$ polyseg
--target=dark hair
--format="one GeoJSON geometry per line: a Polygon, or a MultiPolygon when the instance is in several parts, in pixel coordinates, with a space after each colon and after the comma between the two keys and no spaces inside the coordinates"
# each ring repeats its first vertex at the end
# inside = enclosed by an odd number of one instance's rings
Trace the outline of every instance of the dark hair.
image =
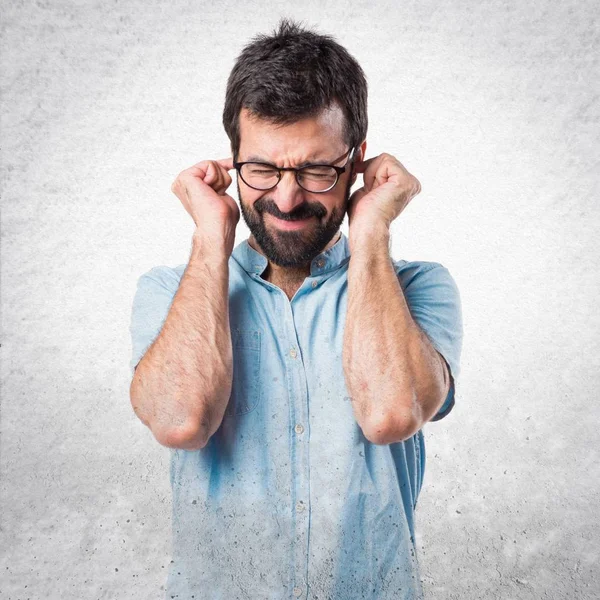
{"type": "Polygon", "coordinates": [[[234,160],[237,159],[240,143],[239,117],[242,108],[248,109],[252,115],[279,124],[290,124],[303,118],[315,116],[337,101],[345,115],[344,138],[350,147],[358,147],[366,137],[368,123],[367,112],[367,83],[363,70],[355,59],[329,35],[322,35],[306,29],[287,19],[282,19],[272,36],[258,35],[244,48],[238,57],[228,79],[223,116],[223,125],[231,143],[234,160]]]}

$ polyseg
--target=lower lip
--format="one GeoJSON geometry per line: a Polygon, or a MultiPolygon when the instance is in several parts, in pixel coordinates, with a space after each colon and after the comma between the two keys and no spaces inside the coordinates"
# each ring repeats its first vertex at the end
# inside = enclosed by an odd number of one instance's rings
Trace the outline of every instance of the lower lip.
{"type": "Polygon", "coordinates": [[[277,218],[272,215],[270,215],[273,220],[280,229],[289,230],[295,230],[300,229],[306,226],[312,219],[312,217],[303,220],[295,221],[289,221],[281,220],[277,218]]]}

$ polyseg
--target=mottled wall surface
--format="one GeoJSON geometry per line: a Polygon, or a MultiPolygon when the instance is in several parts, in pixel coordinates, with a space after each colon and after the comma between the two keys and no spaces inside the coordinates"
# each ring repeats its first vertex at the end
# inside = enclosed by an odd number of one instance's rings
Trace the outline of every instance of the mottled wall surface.
{"type": "MultiPolygon", "coordinates": [[[[231,2],[2,2],[2,169],[1,299],[2,319],[0,597],[9,599],[160,598],[171,550],[168,452],[134,416],[129,403],[129,317],[137,276],[157,264],[176,265],[187,261],[193,223],[169,188],[177,173],[202,159],[226,157],[229,145],[220,124],[226,77],[243,44],[256,33],[271,31],[280,16],[296,17],[335,35],[362,63],[370,84],[370,125],[367,154],[392,153],[421,180],[423,190],[393,225],[393,257],[437,261],[449,268],[461,290],[465,325],[463,359],[455,409],[447,419],[426,425],[427,470],[417,512],[418,550],[428,599],[589,599],[598,597],[600,459],[598,451],[600,365],[599,187],[599,12],[597,2],[304,2],[238,3],[231,2]]],[[[235,243],[248,236],[242,221],[235,243]]]]}

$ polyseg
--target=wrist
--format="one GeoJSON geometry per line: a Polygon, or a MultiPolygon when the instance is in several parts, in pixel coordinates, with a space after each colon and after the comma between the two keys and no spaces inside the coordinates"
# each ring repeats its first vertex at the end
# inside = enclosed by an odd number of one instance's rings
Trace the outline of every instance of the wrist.
{"type": "Polygon", "coordinates": [[[378,248],[385,248],[389,253],[389,247],[391,238],[391,234],[388,226],[383,221],[371,221],[373,222],[356,223],[350,227],[348,240],[351,253],[365,249],[374,250],[378,248]]]}
{"type": "Polygon", "coordinates": [[[192,237],[192,248],[191,252],[192,256],[208,256],[216,259],[222,257],[227,260],[232,253],[235,239],[234,232],[223,234],[210,233],[196,229],[192,237]]]}

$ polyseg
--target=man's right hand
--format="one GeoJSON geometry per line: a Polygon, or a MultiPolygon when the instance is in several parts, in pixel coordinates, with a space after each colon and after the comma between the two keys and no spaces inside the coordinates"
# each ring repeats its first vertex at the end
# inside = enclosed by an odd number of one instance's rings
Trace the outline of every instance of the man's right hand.
{"type": "Polygon", "coordinates": [[[195,236],[205,237],[209,239],[215,239],[215,237],[234,235],[236,226],[240,218],[240,211],[234,199],[225,192],[233,181],[227,171],[234,169],[232,157],[227,159],[202,161],[183,171],[179,174],[171,186],[171,190],[179,199],[196,224],[195,236]]]}

